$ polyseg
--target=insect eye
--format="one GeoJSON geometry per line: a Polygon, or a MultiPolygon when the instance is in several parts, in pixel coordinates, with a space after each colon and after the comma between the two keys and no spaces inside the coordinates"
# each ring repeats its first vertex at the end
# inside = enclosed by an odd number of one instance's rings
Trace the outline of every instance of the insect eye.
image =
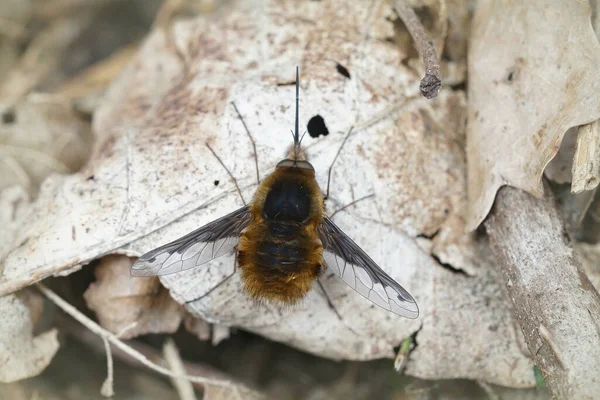
{"type": "Polygon", "coordinates": [[[291,167],[303,169],[313,172],[315,172],[314,168],[309,162],[302,160],[296,160],[286,159],[279,162],[276,167],[279,168],[289,168],[291,167]]]}

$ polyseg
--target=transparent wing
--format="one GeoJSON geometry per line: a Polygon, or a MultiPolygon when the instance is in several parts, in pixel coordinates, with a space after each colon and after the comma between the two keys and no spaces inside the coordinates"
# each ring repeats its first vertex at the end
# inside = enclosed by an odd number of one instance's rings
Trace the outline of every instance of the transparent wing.
{"type": "Polygon", "coordinates": [[[323,257],[329,268],[333,270],[344,282],[363,296],[378,306],[402,316],[412,319],[416,318],[419,314],[418,306],[410,294],[381,269],[359,246],[334,224],[327,216],[319,229],[319,235],[324,247],[323,257]]]}
{"type": "Polygon", "coordinates": [[[152,276],[169,274],[196,267],[225,254],[232,250],[237,245],[242,230],[247,227],[251,219],[249,207],[245,206],[190,233],[172,242],[151,251],[141,256],[132,266],[130,272],[134,276],[152,276]]]}

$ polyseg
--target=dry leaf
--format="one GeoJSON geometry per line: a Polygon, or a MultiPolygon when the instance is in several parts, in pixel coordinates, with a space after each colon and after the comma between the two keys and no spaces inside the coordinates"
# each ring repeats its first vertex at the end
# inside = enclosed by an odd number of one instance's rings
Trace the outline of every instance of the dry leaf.
{"type": "MultiPolygon", "coordinates": [[[[189,311],[211,322],[243,328],[322,356],[362,360],[394,356],[394,347],[417,330],[419,346],[411,356],[407,373],[427,378],[472,378],[513,386],[533,386],[532,362],[520,352],[509,306],[492,261],[486,258],[487,245],[464,233],[466,213],[464,134],[465,96],[461,91],[443,90],[433,103],[419,97],[419,76],[400,62],[404,54],[386,39],[393,32],[390,4],[381,3],[367,14],[364,5],[349,1],[300,3],[259,0],[231,4],[216,17],[178,23],[168,32],[155,30],[131,64],[108,91],[94,118],[95,146],[92,158],[80,174],[48,178],[28,217],[14,235],[12,252],[5,258],[0,293],[5,293],[114,251],[137,255],[174,239],[241,206],[241,201],[224,169],[205,146],[207,140],[236,177],[248,201],[256,188],[252,146],[230,102],[234,100],[256,140],[262,178],[285,156],[290,140],[289,129],[293,124],[293,68],[300,63],[301,77],[300,119],[303,126],[314,115],[322,115],[331,134],[303,140],[322,189],[326,186],[327,170],[351,124],[356,127],[334,167],[328,214],[361,197],[376,194],[335,215],[335,222],[417,298],[422,315],[412,322],[379,309],[330,275],[322,282],[343,320],[337,318],[317,286],[300,306],[282,310],[252,303],[240,290],[238,275],[206,297],[187,306],[189,311]],[[351,80],[337,72],[335,60],[350,70],[351,80]],[[439,257],[440,263],[430,256],[428,248],[439,257]],[[468,271],[470,277],[453,269],[468,271]]],[[[232,271],[234,258],[230,254],[197,269],[160,278],[179,303],[199,298],[232,271]]],[[[119,279],[131,279],[125,270],[119,279]]]]}
{"type": "Polygon", "coordinates": [[[211,339],[211,324],[188,313],[186,313],[184,317],[184,323],[185,329],[189,332],[193,334],[199,339],[204,341],[211,339]]]}
{"type": "Polygon", "coordinates": [[[57,336],[57,330],[53,329],[33,337],[34,324],[32,317],[39,313],[39,301],[22,299],[16,295],[0,296],[0,313],[2,317],[2,323],[0,329],[0,382],[12,382],[37,375],[45,369],[56,353],[59,347],[57,336]],[[34,304],[33,311],[28,307],[27,303],[34,304]]]}
{"type": "MultiPolygon", "coordinates": [[[[3,260],[16,245],[10,239],[14,238],[21,227],[23,222],[30,210],[29,197],[24,188],[20,186],[13,186],[1,191],[0,198],[0,236],[6,240],[0,240],[0,260],[3,260]]],[[[5,265],[0,264],[0,273],[5,265]]]]}
{"type": "Polygon", "coordinates": [[[597,291],[600,291],[600,244],[598,243],[593,244],[585,243],[575,242],[575,249],[581,260],[584,269],[588,278],[597,291]]]}
{"type": "Polygon", "coordinates": [[[30,95],[27,99],[4,110],[2,116],[3,122],[0,126],[0,190],[14,183],[23,186],[34,197],[42,181],[52,173],[70,173],[80,168],[88,157],[91,146],[91,136],[89,124],[79,118],[69,103],[44,95],[30,95]]]}
{"type": "Polygon", "coordinates": [[[205,387],[204,393],[203,400],[226,400],[233,399],[237,398],[247,400],[256,400],[267,399],[262,393],[243,387],[220,387],[209,385],[205,387]]]}
{"type": "Polygon", "coordinates": [[[96,278],[96,282],[92,283],[83,295],[89,308],[95,311],[101,325],[108,330],[119,335],[123,340],[149,333],[174,333],[178,328],[182,319],[183,311],[180,305],[171,299],[168,291],[162,286],[157,278],[135,279],[129,275],[129,270],[133,262],[129,257],[115,255],[104,257],[94,271],[96,278]]]}
{"type": "Polygon", "coordinates": [[[523,2],[483,0],[479,2],[474,19],[469,56],[469,115],[467,152],[469,163],[469,229],[475,229],[489,212],[498,189],[504,185],[511,185],[538,196],[543,194],[541,179],[544,168],[557,153],[564,134],[571,127],[584,124],[600,118],[600,45],[590,23],[591,10],[587,1],[550,1],[536,0],[523,2]]]}
{"type": "MultiPolygon", "coordinates": [[[[57,70],[70,44],[74,42],[80,34],[83,27],[87,21],[80,19],[67,18],[55,21],[47,26],[42,33],[37,35],[28,45],[27,49],[18,62],[10,71],[0,85],[0,99],[10,105],[20,101],[26,95],[57,70]]],[[[5,104],[2,104],[1,110],[3,113],[5,104]]]]}
{"type": "Polygon", "coordinates": [[[557,155],[549,162],[544,171],[545,176],[552,181],[560,184],[571,183],[572,177],[572,173],[573,157],[575,152],[575,148],[577,140],[577,128],[571,128],[565,133],[557,155]]]}

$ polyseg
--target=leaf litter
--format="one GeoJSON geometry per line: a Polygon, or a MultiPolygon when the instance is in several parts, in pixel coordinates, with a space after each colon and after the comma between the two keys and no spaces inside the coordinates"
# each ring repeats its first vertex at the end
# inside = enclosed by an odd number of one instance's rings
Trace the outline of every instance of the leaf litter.
{"type": "MultiPolygon", "coordinates": [[[[530,360],[520,350],[520,335],[514,331],[510,308],[484,239],[466,232],[474,223],[466,196],[465,118],[467,103],[463,91],[444,89],[432,104],[418,98],[419,73],[410,65],[401,63],[408,54],[387,40],[393,33],[389,5],[378,1],[369,13],[347,1],[334,5],[308,3],[292,9],[285,3],[254,2],[227,6],[214,18],[199,18],[156,29],[106,93],[94,116],[94,146],[89,163],[78,173],[68,176],[53,175],[44,181],[36,200],[31,203],[12,189],[3,191],[0,201],[22,211],[2,214],[14,239],[2,266],[1,293],[7,294],[50,275],[65,274],[108,252],[135,256],[186,233],[236,208],[241,202],[222,168],[203,146],[209,140],[241,184],[247,200],[255,189],[252,148],[229,102],[235,101],[256,139],[261,177],[270,171],[289,145],[287,132],[293,119],[289,83],[295,64],[302,66],[301,112],[304,122],[317,113],[323,116],[332,134],[316,139],[306,139],[310,161],[315,165],[320,186],[324,187],[327,167],[351,123],[359,127],[350,139],[334,169],[333,196],[327,207],[329,214],[367,193],[376,195],[336,215],[336,222],[416,297],[424,314],[419,322],[399,321],[373,307],[333,278],[325,277],[325,286],[343,320],[337,320],[317,288],[297,309],[279,310],[249,303],[233,280],[200,302],[186,306],[188,311],[208,321],[243,328],[324,357],[351,359],[393,357],[393,347],[423,326],[406,371],[410,374],[428,378],[468,377],[518,387],[534,385],[530,360]],[[337,61],[349,70],[351,80],[336,72],[337,61]],[[254,36],[269,41],[269,48],[256,48],[254,36]],[[268,9],[251,6],[269,3],[268,9]]],[[[196,270],[160,279],[179,303],[201,296],[233,268],[233,257],[225,257],[196,270]]]]}

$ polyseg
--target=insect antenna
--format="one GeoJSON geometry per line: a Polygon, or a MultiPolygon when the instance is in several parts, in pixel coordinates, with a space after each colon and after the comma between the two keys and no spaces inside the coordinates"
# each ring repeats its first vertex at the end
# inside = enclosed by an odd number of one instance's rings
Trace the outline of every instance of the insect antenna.
{"type": "Polygon", "coordinates": [[[256,145],[255,141],[250,132],[244,120],[235,103],[231,102],[237,114],[243,125],[248,136],[249,137],[253,147],[253,151],[255,160],[255,164],[256,172],[257,183],[260,183],[260,179],[258,163],[256,145]]]}
{"type": "Polygon", "coordinates": [[[300,144],[300,146],[307,132],[305,131],[299,141],[300,144]]]}
{"type": "Polygon", "coordinates": [[[217,159],[226,171],[233,182],[240,197],[244,205],[248,205],[247,204],[243,196],[239,186],[237,182],[237,180],[230,171],[220,158],[207,142],[205,144],[211,152],[217,159]]]}
{"type": "Polygon", "coordinates": [[[328,177],[326,193],[324,199],[328,199],[329,195],[330,187],[331,175],[333,167],[346,142],[350,136],[353,130],[353,125],[349,130],[345,137],[334,158],[329,168],[328,173],[328,177]]]}

